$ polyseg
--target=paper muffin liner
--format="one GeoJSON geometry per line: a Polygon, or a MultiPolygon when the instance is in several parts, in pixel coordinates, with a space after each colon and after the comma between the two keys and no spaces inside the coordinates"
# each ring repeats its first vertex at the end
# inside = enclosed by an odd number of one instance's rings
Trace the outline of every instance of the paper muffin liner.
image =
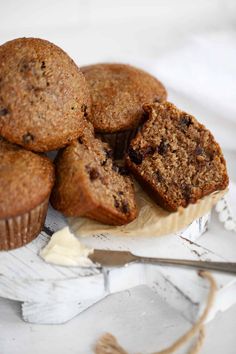
{"type": "Polygon", "coordinates": [[[186,208],[181,208],[176,212],[169,212],[156,205],[154,201],[143,191],[139,185],[135,184],[139,214],[137,218],[127,225],[117,226],[104,225],[94,220],[91,220],[83,217],[77,218],[69,218],[68,221],[73,231],[79,236],[88,236],[100,234],[107,234],[116,236],[133,237],[155,237],[172,234],[183,229],[197,219],[208,213],[217,202],[219,200],[223,197],[227,190],[219,191],[213,193],[199,200],[195,204],[191,204],[186,208]]]}
{"type": "Polygon", "coordinates": [[[108,143],[112,149],[113,150],[114,158],[117,159],[121,159],[124,155],[128,147],[130,142],[135,136],[139,129],[139,127],[136,128],[120,132],[110,133],[96,133],[97,138],[98,137],[102,139],[101,140],[108,143]]]}
{"type": "Polygon", "coordinates": [[[36,207],[30,211],[19,216],[2,219],[0,219],[0,250],[8,250],[20,247],[32,241],[40,232],[44,224],[48,207],[48,198],[36,207]]]}

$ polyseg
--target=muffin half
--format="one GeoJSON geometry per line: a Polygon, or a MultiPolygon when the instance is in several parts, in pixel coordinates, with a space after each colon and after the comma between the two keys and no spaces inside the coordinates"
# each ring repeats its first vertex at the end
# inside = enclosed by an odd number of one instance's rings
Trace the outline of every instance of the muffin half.
{"type": "Polygon", "coordinates": [[[115,164],[111,158],[111,151],[108,145],[93,137],[91,131],[87,131],[84,135],[60,152],[56,160],[56,182],[52,193],[51,200],[52,206],[67,216],[84,216],[109,225],[122,225],[130,222],[137,217],[137,209],[134,189],[131,177],[128,174],[127,170],[115,164]]]}
{"type": "Polygon", "coordinates": [[[186,207],[190,204],[195,203],[203,197],[220,190],[224,190],[228,185],[229,181],[224,157],[220,147],[209,130],[208,130],[191,115],[184,112],[171,103],[165,102],[166,103],[147,105],[144,107],[149,114],[149,118],[135,138],[132,140],[127,153],[126,160],[128,167],[142,186],[159,205],[165,209],[171,211],[176,211],[181,207],[186,207]]]}
{"type": "Polygon", "coordinates": [[[8,250],[22,246],[31,241],[38,235],[42,228],[44,223],[48,206],[48,201],[54,181],[54,167],[50,160],[47,158],[25,150],[16,145],[11,144],[0,138],[0,250],[8,250]]]}

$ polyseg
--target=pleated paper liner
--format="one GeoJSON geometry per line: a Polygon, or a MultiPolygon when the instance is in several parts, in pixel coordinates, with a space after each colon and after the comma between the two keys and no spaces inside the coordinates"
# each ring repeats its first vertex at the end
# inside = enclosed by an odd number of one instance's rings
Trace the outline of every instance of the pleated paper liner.
{"type": "Polygon", "coordinates": [[[195,204],[191,204],[186,208],[181,208],[176,212],[171,213],[162,209],[161,207],[157,206],[141,188],[135,183],[135,187],[137,195],[137,201],[139,209],[139,213],[138,218],[126,225],[116,226],[105,225],[96,221],[81,217],[68,218],[68,222],[74,232],[79,236],[88,236],[105,233],[110,235],[119,236],[125,236],[156,237],[171,234],[183,229],[195,220],[208,213],[217,202],[223,197],[227,190],[219,191],[213,193],[199,200],[195,204]]]}
{"type": "Polygon", "coordinates": [[[4,250],[8,250],[20,247],[32,241],[40,232],[44,224],[48,207],[48,198],[43,202],[33,209],[26,213],[13,217],[2,219],[0,219],[0,251],[4,250]]]}
{"type": "Polygon", "coordinates": [[[103,141],[108,143],[112,149],[114,158],[115,159],[117,160],[122,159],[128,147],[130,142],[135,136],[139,128],[139,127],[136,128],[119,132],[109,133],[96,133],[96,136],[100,138],[103,141]]]}

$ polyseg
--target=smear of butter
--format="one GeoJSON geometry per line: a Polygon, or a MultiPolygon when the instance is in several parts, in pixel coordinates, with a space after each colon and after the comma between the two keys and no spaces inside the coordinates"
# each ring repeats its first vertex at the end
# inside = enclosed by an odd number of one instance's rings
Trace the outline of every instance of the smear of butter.
{"type": "Polygon", "coordinates": [[[49,242],[45,247],[45,248],[40,251],[40,255],[46,262],[55,264],[59,265],[72,266],[89,267],[93,265],[93,262],[87,256],[92,253],[94,249],[90,249],[86,247],[70,232],[69,227],[64,227],[64,228],[54,233],[51,238],[49,242]]]}

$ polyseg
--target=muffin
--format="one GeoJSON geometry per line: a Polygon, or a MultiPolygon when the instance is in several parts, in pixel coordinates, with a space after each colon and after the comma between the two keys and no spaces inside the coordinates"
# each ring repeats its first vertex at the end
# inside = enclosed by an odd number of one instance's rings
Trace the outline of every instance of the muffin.
{"type": "Polygon", "coordinates": [[[52,192],[51,201],[52,206],[67,216],[84,216],[98,221],[102,223],[113,225],[122,225],[131,222],[137,215],[137,211],[134,188],[131,178],[129,177],[126,169],[115,164],[111,158],[111,150],[107,144],[91,136],[89,131],[84,135],[60,152],[56,160],[56,182],[52,192]]]}
{"type": "Polygon", "coordinates": [[[149,118],[135,138],[132,141],[128,150],[126,160],[128,167],[143,187],[160,206],[170,211],[176,211],[180,207],[187,207],[190,203],[194,203],[199,199],[216,191],[225,189],[228,184],[228,178],[225,161],[220,147],[210,132],[191,115],[178,109],[172,103],[166,102],[161,104],[155,103],[144,107],[149,114],[149,118]]]}
{"type": "Polygon", "coordinates": [[[32,38],[20,38],[8,42],[0,47],[0,134],[11,142],[23,146],[25,149],[35,151],[47,151],[57,149],[69,143],[80,135],[86,122],[85,118],[88,113],[90,99],[88,89],[83,75],[71,58],[65,52],[55,45],[45,40],[32,38]]]}
{"type": "Polygon", "coordinates": [[[92,101],[91,112],[89,118],[94,126],[96,134],[100,136],[102,140],[108,142],[112,148],[116,159],[121,159],[131,139],[135,134],[140,124],[145,118],[145,114],[142,108],[143,103],[161,102],[166,100],[167,93],[162,83],[152,76],[144,71],[128,65],[122,64],[108,64],[98,64],[87,66],[81,68],[89,87],[92,101]]]}
{"type": "Polygon", "coordinates": [[[49,159],[26,150],[16,145],[11,144],[0,138],[0,250],[8,250],[22,246],[34,239],[39,233],[43,226],[48,206],[48,202],[50,194],[54,181],[54,169],[53,165],[49,159]]]}

